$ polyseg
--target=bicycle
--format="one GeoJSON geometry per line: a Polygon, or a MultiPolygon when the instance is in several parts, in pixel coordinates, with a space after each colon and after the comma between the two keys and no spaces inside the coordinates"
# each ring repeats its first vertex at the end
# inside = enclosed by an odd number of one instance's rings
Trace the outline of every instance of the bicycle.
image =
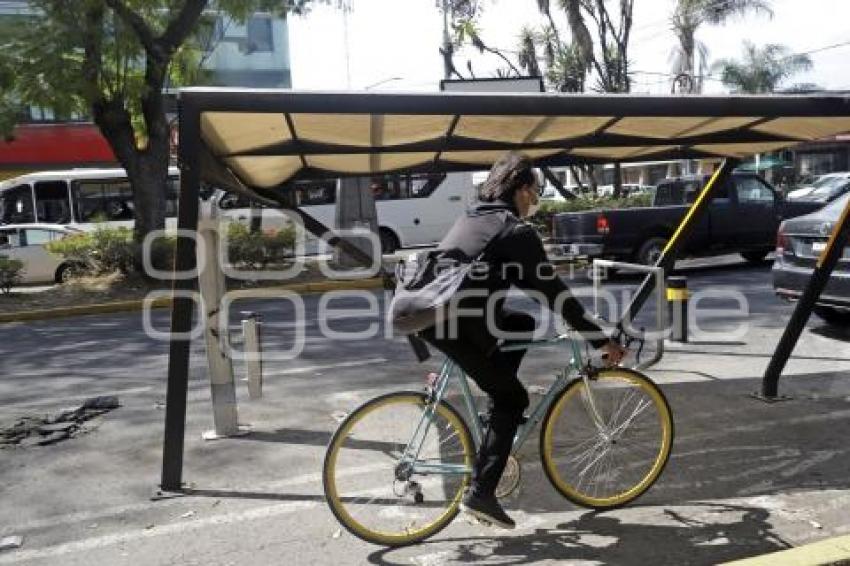
{"type": "MultiPolygon", "coordinates": [[[[465,373],[447,358],[438,374],[431,374],[425,391],[399,391],[381,395],[360,405],[341,422],[330,442],[323,465],[323,488],[332,513],[349,532],[366,541],[386,546],[402,546],[422,541],[446,527],[458,514],[460,501],[470,480],[473,463],[484,429],[465,373]],[[443,398],[453,375],[457,380],[468,420],[443,398]]],[[[568,500],[582,507],[600,510],[616,508],[630,503],[647,491],[660,476],[670,455],[674,435],[672,413],[664,394],[650,378],[635,370],[617,367],[601,369],[583,361],[579,340],[566,334],[552,338],[503,346],[507,350],[565,343],[572,349],[572,358],[528,415],[516,434],[509,462],[495,495],[503,498],[519,486],[520,468],[515,455],[540,422],[539,448],[545,474],[555,489],[568,500]]]]}

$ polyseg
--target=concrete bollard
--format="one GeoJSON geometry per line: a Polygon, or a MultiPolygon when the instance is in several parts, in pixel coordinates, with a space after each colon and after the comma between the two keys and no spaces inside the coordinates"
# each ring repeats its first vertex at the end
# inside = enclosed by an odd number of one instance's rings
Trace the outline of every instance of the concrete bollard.
{"type": "Polygon", "coordinates": [[[243,349],[246,368],[246,379],[248,384],[249,396],[251,400],[258,400],[262,398],[262,394],[263,378],[262,373],[261,314],[252,312],[246,311],[242,313],[243,315],[242,325],[243,339],[243,349]]]}
{"type": "Polygon", "coordinates": [[[672,327],[671,336],[671,340],[684,343],[688,342],[688,306],[689,292],[687,286],[687,278],[682,276],[674,276],[668,278],[666,295],[670,310],[670,319],[672,327]]]}

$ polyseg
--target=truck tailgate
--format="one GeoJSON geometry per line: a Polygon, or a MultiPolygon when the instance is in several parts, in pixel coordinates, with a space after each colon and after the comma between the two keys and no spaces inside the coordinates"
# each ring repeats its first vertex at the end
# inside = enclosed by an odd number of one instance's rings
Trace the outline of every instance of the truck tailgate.
{"type": "Polygon", "coordinates": [[[596,221],[600,211],[588,212],[559,213],[553,216],[553,239],[558,242],[572,242],[583,241],[583,237],[590,235],[596,235],[596,221]]]}

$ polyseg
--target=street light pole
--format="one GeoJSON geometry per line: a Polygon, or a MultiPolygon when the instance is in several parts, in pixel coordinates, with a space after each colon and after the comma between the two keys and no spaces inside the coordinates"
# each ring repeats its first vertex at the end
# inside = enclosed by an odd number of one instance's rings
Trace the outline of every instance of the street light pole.
{"type": "Polygon", "coordinates": [[[376,87],[389,82],[395,81],[404,80],[403,77],[391,77],[379,81],[364,87],[364,90],[369,90],[376,87]]]}
{"type": "Polygon", "coordinates": [[[448,0],[442,0],[443,22],[443,48],[444,70],[444,79],[451,79],[452,74],[450,62],[450,57],[451,43],[449,34],[448,17],[448,0]]]}

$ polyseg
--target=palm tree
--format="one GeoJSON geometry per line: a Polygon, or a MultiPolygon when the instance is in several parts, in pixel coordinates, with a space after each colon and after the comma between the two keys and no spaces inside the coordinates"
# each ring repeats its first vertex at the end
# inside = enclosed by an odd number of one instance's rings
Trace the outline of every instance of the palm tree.
{"type": "Polygon", "coordinates": [[[724,59],[719,61],[713,67],[721,72],[721,79],[724,84],[737,92],[752,94],[769,93],[775,91],[782,82],[794,75],[812,68],[812,62],[809,56],[804,54],[790,54],[787,47],[775,44],[768,44],[760,48],[749,42],[744,42],[744,57],[741,61],[724,59]]]}
{"type": "Polygon", "coordinates": [[[773,13],[770,6],[770,0],[678,0],[670,22],[679,43],[671,53],[672,69],[674,76],[674,89],[679,85],[681,92],[698,93],[702,91],[702,76],[707,70],[708,47],[696,39],[696,32],[702,24],[721,25],[733,17],[742,16],[750,12],[765,14],[772,17],[773,13]]]}

